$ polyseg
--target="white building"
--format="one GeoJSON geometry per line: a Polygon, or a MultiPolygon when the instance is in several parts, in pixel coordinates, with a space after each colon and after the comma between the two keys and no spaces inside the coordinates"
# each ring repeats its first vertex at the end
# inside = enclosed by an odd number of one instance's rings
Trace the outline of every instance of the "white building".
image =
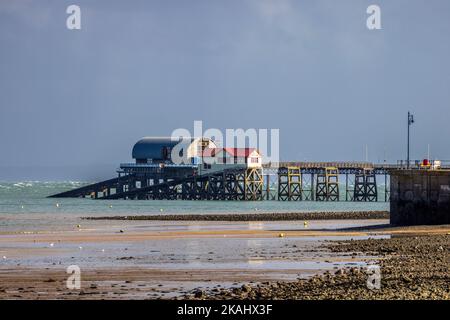
{"type": "Polygon", "coordinates": [[[226,169],[245,168],[262,168],[262,157],[258,150],[254,148],[206,148],[203,153],[200,170],[200,174],[209,173],[226,169]]]}

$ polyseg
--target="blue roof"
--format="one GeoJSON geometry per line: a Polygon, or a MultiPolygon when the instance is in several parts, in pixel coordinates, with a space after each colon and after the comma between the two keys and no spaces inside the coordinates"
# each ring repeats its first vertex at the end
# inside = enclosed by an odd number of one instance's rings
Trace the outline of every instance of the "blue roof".
{"type": "Polygon", "coordinates": [[[137,142],[134,146],[132,152],[132,158],[137,159],[144,159],[163,160],[163,148],[172,148],[180,142],[180,139],[174,140],[170,137],[144,137],[137,142]]]}

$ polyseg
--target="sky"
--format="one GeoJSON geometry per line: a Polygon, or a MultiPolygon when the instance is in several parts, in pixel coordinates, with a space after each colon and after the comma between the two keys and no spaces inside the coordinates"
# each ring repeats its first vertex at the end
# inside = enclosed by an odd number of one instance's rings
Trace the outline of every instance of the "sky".
{"type": "Polygon", "coordinates": [[[450,159],[450,40],[450,2],[446,0],[372,0],[204,0],[90,1],[0,0],[0,180],[99,179],[113,177],[120,162],[130,162],[133,143],[143,136],[169,136],[177,127],[192,130],[194,120],[202,120],[204,128],[280,129],[280,160],[319,161],[365,161],[367,144],[369,162],[394,162],[406,158],[407,111],[412,111],[416,120],[411,129],[411,159],[426,158],[429,143],[432,159],[450,159]],[[73,3],[81,8],[81,30],[68,30],[66,8],[73,3]],[[381,10],[381,30],[369,30],[366,25],[368,5],[377,4],[381,10]]]}

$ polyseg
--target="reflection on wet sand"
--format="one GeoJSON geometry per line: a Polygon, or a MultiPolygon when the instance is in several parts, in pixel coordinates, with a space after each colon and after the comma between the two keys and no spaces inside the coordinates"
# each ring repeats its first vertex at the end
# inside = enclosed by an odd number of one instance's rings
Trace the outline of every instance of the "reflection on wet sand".
{"type": "Polygon", "coordinates": [[[5,257],[0,266],[1,296],[9,297],[14,294],[26,298],[56,298],[73,297],[74,293],[63,287],[67,265],[77,265],[82,269],[84,293],[90,291],[89,298],[119,297],[123,298],[168,297],[180,295],[194,288],[202,287],[211,289],[251,282],[276,281],[283,280],[288,281],[309,277],[318,273],[346,266],[364,265],[377,257],[332,253],[322,248],[323,241],[341,239],[364,239],[370,237],[387,237],[388,235],[370,234],[364,231],[339,231],[344,228],[385,224],[386,220],[362,220],[356,221],[339,220],[335,221],[311,221],[306,228],[302,221],[244,222],[199,222],[115,221],[90,221],[73,230],[59,231],[43,229],[37,232],[23,232],[18,230],[0,235],[0,255],[5,257]],[[281,229],[286,236],[282,238],[277,237],[281,229]],[[16,292],[18,287],[30,289],[16,292]]]}

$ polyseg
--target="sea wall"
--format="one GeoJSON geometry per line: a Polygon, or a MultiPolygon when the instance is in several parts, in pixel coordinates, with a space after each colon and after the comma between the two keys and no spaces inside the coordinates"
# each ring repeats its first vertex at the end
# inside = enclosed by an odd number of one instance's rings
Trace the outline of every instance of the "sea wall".
{"type": "Polygon", "coordinates": [[[392,225],[425,225],[450,224],[450,170],[419,170],[395,170],[390,173],[391,178],[390,183],[391,196],[390,205],[390,220],[392,225]]]}

